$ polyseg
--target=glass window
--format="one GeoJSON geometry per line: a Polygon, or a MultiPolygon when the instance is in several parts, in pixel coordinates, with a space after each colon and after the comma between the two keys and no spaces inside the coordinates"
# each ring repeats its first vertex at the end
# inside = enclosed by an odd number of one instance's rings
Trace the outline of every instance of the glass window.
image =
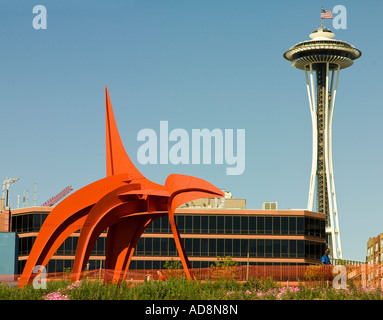
{"type": "MultiPolygon", "coordinates": [[[[68,237],[64,242],[64,254],[68,255],[72,254],[72,237],[68,237]]],[[[96,240],[95,247],[97,243],[97,242],[96,240]]],[[[97,251],[97,248],[96,249],[97,251]]]]}
{"type": "Polygon", "coordinates": [[[295,258],[297,255],[297,240],[288,240],[289,242],[289,247],[290,245],[289,252],[290,253],[289,257],[295,258]]]}
{"type": "Polygon", "coordinates": [[[242,216],[241,219],[241,233],[244,234],[248,234],[249,218],[248,216],[242,216]]]}
{"type": "Polygon", "coordinates": [[[233,252],[232,243],[233,239],[225,239],[225,256],[233,256],[232,250],[233,252]]]}
{"type": "Polygon", "coordinates": [[[192,216],[188,215],[185,218],[185,233],[192,233],[192,226],[193,228],[192,221],[192,216]]]}
{"type": "MultiPolygon", "coordinates": [[[[249,257],[256,257],[257,255],[257,240],[255,239],[249,239],[247,244],[248,248],[249,257]]],[[[246,258],[247,256],[247,252],[245,254],[246,258]]]]}
{"type": "Polygon", "coordinates": [[[156,270],[160,269],[160,261],[153,261],[152,264],[152,269],[158,269],[156,270]]]}
{"type": "Polygon", "coordinates": [[[256,222],[256,217],[251,216],[250,218],[249,216],[249,234],[255,234],[257,233],[256,222]]]}
{"type": "Polygon", "coordinates": [[[168,238],[160,238],[161,244],[161,255],[169,255],[168,250],[168,238]]]}
{"type": "Polygon", "coordinates": [[[176,220],[177,226],[179,230],[180,233],[185,233],[185,216],[181,215],[177,215],[175,216],[176,220]]]}
{"type": "Polygon", "coordinates": [[[192,256],[193,256],[192,239],[190,238],[185,238],[184,241],[184,246],[187,253],[187,255],[192,256]]]}
{"type": "Polygon", "coordinates": [[[240,225],[241,221],[241,217],[237,216],[234,216],[233,219],[233,232],[234,234],[238,234],[241,233],[241,223],[240,225]]]}
{"type": "Polygon", "coordinates": [[[297,257],[300,258],[304,258],[305,253],[304,250],[304,240],[297,240],[297,257]]]}
{"type": "Polygon", "coordinates": [[[26,215],[21,215],[21,232],[27,232],[27,223],[28,225],[27,217],[26,215]]]}
{"type": "MultiPolygon", "coordinates": [[[[75,253],[75,251],[77,247],[79,237],[75,236],[76,237],[72,237],[72,243],[73,249],[71,250],[73,250],[72,254],[74,255],[75,253]]],[[[102,250],[103,250],[101,254],[105,254],[105,249],[106,237],[102,237],[103,241],[102,240],[103,245],[102,250]]]]}
{"type": "Polygon", "coordinates": [[[56,266],[53,268],[56,269],[52,271],[55,272],[63,272],[64,270],[64,261],[60,259],[61,260],[56,260],[56,266]]]}
{"type": "Polygon", "coordinates": [[[136,248],[134,253],[137,255],[140,255],[144,254],[145,244],[144,238],[140,238],[138,242],[137,243],[136,248]]]}
{"type": "Polygon", "coordinates": [[[41,215],[39,214],[33,214],[33,229],[32,231],[38,232],[40,230],[41,224],[41,215]]]}
{"type": "Polygon", "coordinates": [[[265,234],[272,234],[272,217],[265,217],[265,234]]]}
{"type": "Polygon", "coordinates": [[[153,262],[151,261],[143,261],[144,265],[144,269],[153,269],[153,262]]]}
{"type": "Polygon", "coordinates": [[[22,227],[23,229],[22,222],[22,216],[17,216],[17,230],[18,232],[22,232],[22,227]]]}
{"type": "Polygon", "coordinates": [[[160,239],[158,238],[153,238],[153,255],[160,255],[160,239]]]}
{"type": "Polygon", "coordinates": [[[229,234],[233,233],[233,226],[232,221],[233,217],[231,216],[225,216],[225,233],[231,233],[229,234]]]}
{"type": "Polygon", "coordinates": [[[160,218],[161,222],[161,232],[164,233],[168,233],[170,232],[169,227],[169,221],[168,216],[164,216],[160,218]]]}
{"type": "Polygon", "coordinates": [[[153,238],[145,238],[145,254],[152,255],[153,253],[153,238]]]}
{"type": "Polygon", "coordinates": [[[264,217],[257,217],[257,234],[264,234],[264,217]]]}
{"type": "Polygon", "coordinates": [[[24,228],[25,224],[25,220],[24,215],[21,215],[19,218],[19,228],[20,232],[24,232],[27,230],[24,228]]]}
{"type": "Polygon", "coordinates": [[[305,222],[305,235],[314,236],[314,220],[311,218],[306,217],[305,222]]]}
{"type": "Polygon", "coordinates": [[[270,239],[266,239],[265,242],[265,257],[272,257],[272,240],[270,239]]]}
{"type": "Polygon", "coordinates": [[[28,216],[28,231],[33,231],[33,216],[35,215],[31,214],[26,215],[28,216]]]}
{"type": "Polygon", "coordinates": [[[42,214],[42,218],[41,223],[43,224],[48,215],[49,214],[42,214]]]}
{"type": "Polygon", "coordinates": [[[224,239],[217,239],[217,256],[222,256],[220,257],[224,256],[224,239]]]}
{"type": "Polygon", "coordinates": [[[201,239],[201,256],[207,256],[208,254],[208,239],[201,239]]]}
{"type": "Polygon", "coordinates": [[[272,240],[273,242],[273,257],[278,257],[278,259],[281,255],[280,242],[282,242],[278,239],[274,239],[272,240]]]}
{"type": "Polygon", "coordinates": [[[28,240],[28,251],[27,253],[29,254],[33,246],[34,242],[36,238],[35,236],[33,237],[29,237],[28,240]]]}
{"type": "Polygon", "coordinates": [[[312,242],[310,241],[305,241],[305,257],[312,258],[314,254],[314,247],[312,242]]]}
{"type": "Polygon", "coordinates": [[[201,247],[200,248],[201,244],[201,239],[199,238],[193,238],[193,255],[198,255],[196,256],[200,255],[201,247]]]}
{"type": "Polygon", "coordinates": [[[208,255],[211,256],[216,257],[217,255],[217,249],[216,251],[217,242],[216,244],[217,240],[215,239],[210,239],[208,240],[209,244],[209,251],[208,255]]]}
{"type": "Polygon", "coordinates": [[[156,219],[153,221],[152,220],[153,228],[153,232],[155,233],[159,233],[160,231],[161,223],[159,219],[158,218],[156,219]]]}
{"type": "Polygon", "coordinates": [[[257,242],[257,257],[263,257],[265,256],[264,251],[264,240],[262,239],[258,239],[257,242]]]}
{"type": "Polygon", "coordinates": [[[193,216],[193,233],[201,233],[201,217],[196,215],[197,216],[193,216]]]}
{"type": "Polygon", "coordinates": [[[281,220],[281,234],[285,235],[288,234],[288,217],[282,217],[281,220]]]}
{"type": "Polygon", "coordinates": [[[241,255],[241,240],[239,239],[233,239],[233,256],[236,257],[240,257],[241,255]]]}
{"type": "Polygon", "coordinates": [[[322,220],[320,222],[320,237],[326,237],[325,228],[325,222],[326,221],[322,220]]]}
{"type": "Polygon", "coordinates": [[[280,226],[280,217],[272,217],[273,221],[273,234],[278,235],[281,233],[280,226]]]}
{"type": "MultiPolygon", "coordinates": [[[[248,252],[248,248],[249,240],[247,239],[241,239],[241,256],[243,257],[247,257],[248,252]]],[[[255,248],[255,245],[254,246],[255,248]]],[[[255,257],[255,254],[254,255],[255,257]]]]}
{"type": "Polygon", "coordinates": [[[304,233],[304,217],[297,217],[297,235],[303,235],[304,233]]]}
{"type": "Polygon", "coordinates": [[[224,216],[217,216],[217,220],[216,218],[217,224],[217,233],[222,234],[220,233],[224,233],[225,229],[224,220],[224,216]]]}
{"type": "Polygon", "coordinates": [[[289,234],[294,234],[292,235],[296,234],[296,217],[289,217],[289,234]]]}
{"type": "Polygon", "coordinates": [[[19,250],[21,254],[26,254],[28,252],[28,248],[27,239],[29,238],[20,238],[19,245],[19,250]]]}
{"type": "Polygon", "coordinates": [[[174,256],[177,255],[177,250],[176,245],[174,239],[175,238],[169,238],[169,254],[170,256],[174,256]]]}
{"type": "Polygon", "coordinates": [[[284,239],[282,240],[281,241],[281,257],[288,257],[288,252],[289,254],[288,247],[288,240],[284,239]]]}
{"type": "Polygon", "coordinates": [[[208,216],[205,215],[201,217],[201,233],[207,233],[208,231],[208,216]]]}
{"type": "Polygon", "coordinates": [[[216,218],[216,216],[209,216],[209,232],[212,233],[217,233],[216,218]]]}

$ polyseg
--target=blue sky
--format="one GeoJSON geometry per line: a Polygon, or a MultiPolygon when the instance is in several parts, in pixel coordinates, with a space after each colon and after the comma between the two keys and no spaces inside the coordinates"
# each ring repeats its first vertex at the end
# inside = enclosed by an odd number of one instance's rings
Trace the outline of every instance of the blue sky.
{"type": "Polygon", "coordinates": [[[280,209],[306,208],[311,166],[311,121],[303,72],[292,67],[281,55],[297,42],[309,39],[308,35],[320,25],[320,7],[330,10],[337,4],[345,5],[347,12],[347,29],[334,30],[330,19],[324,24],[335,32],[337,38],[355,45],[364,54],[352,67],[341,72],[333,124],[333,158],[344,258],[365,260],[367,238],[383,233],[383,218],[380,201],[383,189],[382,148],[383,127],[381,123],[383,112],[381,100],[383,43],[381,39],[383,3],[376,1],[261,1],[228,1],[224,0],[194,1],[19,1],[2,1],[0,13],[1,65],[0,85],[1,135],[0,180],[10,177],[21,178],[11,188],[11,208],[17,208],[17,195],[29,190],[29,205],[33,204],[33,183],[37,183],[37,205],[41,204],[71,184],[75,190],[105,176],[104,87],[108,87],[121,137],[131,159],[146,177],[161,184],[171,172],[201,177],[221,188],[229,189],[236,198],[247,198],[247,208],[260,209],[264,201],[278,201],[280,209]],[[142,142],[137,141],[137,133],[145,127],[159,132],[160,120],[168,121],[169,129],[182,128],[190,133],[192,129],[246,129],[246,170],[242,175],[226,176],[226,165],[140,165],[137,161],[137,151],[142,142]],[[40,4],[47,8],[47,30],[36,30],[32,27],[33,7],[40,4]]]}

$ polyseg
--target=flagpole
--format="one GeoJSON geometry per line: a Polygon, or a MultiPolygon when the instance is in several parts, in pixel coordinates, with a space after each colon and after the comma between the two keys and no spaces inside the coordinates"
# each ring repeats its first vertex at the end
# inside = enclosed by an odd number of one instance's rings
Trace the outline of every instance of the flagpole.
{"type": "Polygon", "coordinates": [[[321,26],[322,30],[324,28],[323,17],[322,19],[323,5],[321,8],[321,26]]]}

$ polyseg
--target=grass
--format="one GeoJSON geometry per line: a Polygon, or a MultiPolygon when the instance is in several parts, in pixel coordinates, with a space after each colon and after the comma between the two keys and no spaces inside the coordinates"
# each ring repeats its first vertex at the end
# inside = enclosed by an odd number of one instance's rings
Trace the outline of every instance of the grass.
{"type": "Polygon", "coordinates": [[[108,284],[98,281],[90,281],[84,280],[80,283],[73,284],[69,281],[53,281],[49,282],[46,289],[35,289],[30,284],[21,289],[0,283],[0,300],[126,300],[383,300],[383,294],[381,290],[370,287],[357,287],[350,283],[347,289],[337,289],[319,286],[315,287],[300,286],[296,287],[283,287],[269,278],[263,279],[252,279],[246,282],[238,282],[234,280],[222,280],[199,282],[182,278],[171,278],[166,281],[151,281],[138,284],[125,283],[119,284],[108,284]]]}

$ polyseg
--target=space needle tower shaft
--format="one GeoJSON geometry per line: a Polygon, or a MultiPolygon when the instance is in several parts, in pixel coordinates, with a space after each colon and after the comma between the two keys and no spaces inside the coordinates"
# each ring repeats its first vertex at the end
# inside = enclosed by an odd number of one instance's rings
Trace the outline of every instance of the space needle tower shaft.
{"type": "Polygon", "coordinates": [[[323,26],[315,30],[310,35],[311,40],[304,41],[297,44],[284,53],[284,57],[291,62],[293,67],[304,70],[312,124],[312,162],[307,209],[311,211],[315,210],[314,205],[316,205],[316,211],[326,215],[326,232],[328,236],[328,242],[333,258],[343,258],[342,252],[338,211],[335,186],[332,150],[332,124],[340,70],[351,66],[354,60],[361,56],[361,51],[346,42],[333,39],[335,35],[323,26]]]}

